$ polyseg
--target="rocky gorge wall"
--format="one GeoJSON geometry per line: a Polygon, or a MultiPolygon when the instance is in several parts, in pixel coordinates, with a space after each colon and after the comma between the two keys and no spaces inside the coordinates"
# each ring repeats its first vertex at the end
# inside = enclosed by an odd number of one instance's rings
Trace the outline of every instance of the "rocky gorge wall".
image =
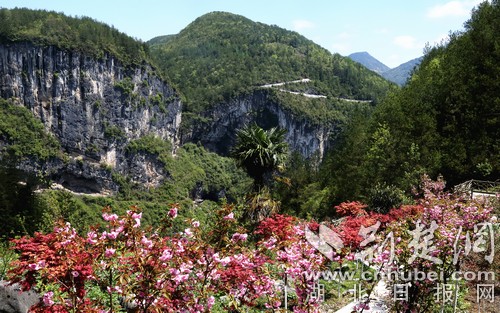
{"type": "Polygon", "coordinates": [[[125,175],[132,173],[133,179],[147,185],[156,185],[164,178],[163,166],[147,155],[131,157],[127,155],[126,146],[132,140],[151,134],[172,142],[174,149],[179,143],[179,129],[181,121],[182,104],[175,90],[161,79],[150,65],[130,66],[126,67],[109,54],[97,59],[72,51],[66,51],[52,46],[44,47],[35,46],[29,43],[0,45],[0,97],[8,99],[29,109],[60,142],[63,150],[69,158],[65,160],[52,160],[44,164],[36,164],[25,162],[19,166],[26,169],[45,170],[54,181],[83,192],[94,192],[115,191],[117,187],[112,180],[111,169],[125,175]]]}
{"type": "Polygon", "coordinates": [[[46,130],[55,136],[60,143],[65,156],[43,162],[30,158],[22,160],[18,165],[20,169],[33,173],[41,172],[58,185],[78,193],[112,194],[119,188],[112,176],[114,172],[128,177],[134,182],[149,187],[156,187],[170,174],[165,172],[164,165],[153,155],[139,151],[132,153],[126,147],[132,141],[151,134],[171,142],[174,152],[179,145],[188,142],[201,143],[206,149],[228,156],[230,148],[234,144],[236,131],[245,125],[254,122],[263,128],[280,127],[287,130],[286,139],[292,151],[297,151],[305,157],[317,156],[321,159],[335,130],[309,121],[288,111],[283,105],[274,101],[267,90],[259,89],[233,100],[221,103],[202,113],[181,128],[182,108],[178,93],[161,78],[150,65],[123,66],[118,60],[107,54],[98,59],[74,51],[66,51],[53,46],[40,47],[29,43],[0,44],[0,96],[28,109],[42,122],[46,130]]]}
{"type": "Polygon", "coordinates": [[[267,90],[259,89],[250,94],[231,101],[220,103],[202,114],[203,121],[192,122],[187,132],[182,133],[182,142],[198,142],[209,149],[223,155],[229,154],[230,148],[234,144],[237,130],[253,122],[264,128],[279,127],[287,130],[286,140],[291,150],[298,152],[304,157],[309,158],[317,155],[320,159],[324,156],[330,140],[334,134],[335,130],[329,127],[315,124],[290,112],[280,104],[272,100],[267,90]]]}

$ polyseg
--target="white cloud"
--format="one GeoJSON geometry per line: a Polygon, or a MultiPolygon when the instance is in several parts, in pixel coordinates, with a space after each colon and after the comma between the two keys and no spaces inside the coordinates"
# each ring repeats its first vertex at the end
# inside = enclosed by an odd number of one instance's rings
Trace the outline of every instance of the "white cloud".
{"type": "Polygon", "coordinates": [[[296,31],[302,31],[302,30],[315,28],[316,25],[312,22],[308,20],[295,20],[291,23],[293,24],[293,29],[296,31]]]}
{"type": "Polygon", "coordinates": [[[451,16],[454,17],[466,17],[470,15],[472,8],[482,2],[482,0],[466,0],[458,1],[450,1],[444,4],[440,4],[433,7],[429,9],[427,13],[427,17],[432,18],[442,18],[451,16]]]}
{"type": "Polygon", "coordinates": [[[418,48],[420,47],[417,41],[417,39],[411,36],[407,35],[401,35],[403,36],[398,36],[393,39],[393,43],[396,45],[405,49],[413,49],[418,48]]]}

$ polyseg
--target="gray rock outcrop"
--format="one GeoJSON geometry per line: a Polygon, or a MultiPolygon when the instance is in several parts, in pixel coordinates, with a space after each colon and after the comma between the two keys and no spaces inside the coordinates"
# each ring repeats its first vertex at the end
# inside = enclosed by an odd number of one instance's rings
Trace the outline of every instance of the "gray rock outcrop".
{"type": "Polygon", "coordinates": [[[9,282],[5,281],[0,281],[0,313],[24,313],[28,312],[29,308],[39,302],[40,298],[38,294],[32,291],[22,292],[20,286],[17,284],[9,285],[9,282]]]}
{"type": "Polygon", "coordinates": [[[329,141],[335,132],[333,128],[316,124],[292,113],[270,98],[267,90],[257,90],[248,95],[216,105],[211,109],[203,113],[203,117],[210,122],[198,122],[190,127],[190,132],[183,134],[182,141],[188,141],[199,142],[209,149],[218,153],[228,155],[230,147],[234,144],[237,130],[250,123],[254,122],[264,128],[279,127],[287,130],[286,140],[292,151],[296,151],[306,158],[311,157],[317,154],[320,158],[324,156],[329,141]]]}
{"type": "Polygon", "coordinates": [[[59,160],[42,164],[26,163],[24,169],[36,171],[44,170],[55,181],[70,188],[76,187],[85,191],[100,192],[104,190],[113,191],[117,189],[111,176],[111,169],[125,176],[134,171],[136,182],[152,186],[157,185],[164,177],[162,166],[159,162],[143,163],[145,157],[130,158],[125,149],[130,141],[151,134],[171,142],[175,150],[179,142],[179,131],[182,107],[181,102],[175,90],[163,81],[151,66],[147,64],[125,67],[111,55],[105,55],[99,60],[74,51],[66,51],[52,46],[41,47],[26,43],[0,45],[0,97],[12,100],[19,105],[25,106],[43,123],[47,131],[56,136],[68,158],[63,162],[59,160]]]}

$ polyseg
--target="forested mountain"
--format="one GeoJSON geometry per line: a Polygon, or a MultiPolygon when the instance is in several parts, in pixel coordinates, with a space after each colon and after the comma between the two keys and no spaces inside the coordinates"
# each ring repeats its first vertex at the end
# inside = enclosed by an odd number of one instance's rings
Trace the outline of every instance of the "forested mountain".
{"type": "Polygon", "coordinates": [[[366,52],[358,52],[350,55],[349,54],[349,58],[361,64],[367,68],[373,71],[379,73],[383,77],[388,80],[395,83],[400,86],[404,85],[410,77],[415,67],[419,65],[423,58],[423,57],[416,58],[391,69],[366,52]]]}
{"type": "Polygon", "coordinates": [[[13,42],[30,42],[39,45],[52,45],[64,49],[82,52],[90,56],[100,58],[106,53],[111,54],[125,64],[140,64],[148,58],[148,46],[136,40],[114,28],[88,17],[76,18],[66,16],[60,13],[39,10],[17,9],[0,9],[0,42],[4,43],[13,42]]]}
{"type": "MultiPolygon", "coordinates": [[[[436,47],[428,51],[418,71],[414,74],[407,87],[387,99],[378,109],[374,117],[377,124],[384,125],[390,132],[389,142],[396,144],[392,152],[400,151],[393,162],[402,161],[404,153],[410,153],[413,146],[420,159],[418,163],[431,173],[441,173],[453,183],[472,178],[487,179],[500,179],[500,147],[498,143],[500,136],[500,97],[498,76],[500,72],[500,38],[496,35],[500,30],[500,4],[495,1],[491,4],[485,1],[474,11],[470,20],[465,23],[465,31],[452,34],[448,44],[436,47]]],[[[390,155],[385,155],[386,160],[390,159],[390,155]]]]}
{"type": "Polygon", "coordinates": [[[222,12],[213,12],[200,17],[189,25],[178,34],[163,43],[163,47],[158,44],[159,39],[150,40],[150,44],[154,46],[153,53],[157,61],[183,93],[187,101],[187,110],[197,112],[219,102],[230,99],[252,90],[261,85],[309,78],[312,82],[306,87],[314,93],[332,97],[379,101],[390,87],[388,82],[349,59],[329,52],[297,33],[277,27],[255,22],[238,15],[222,12]]]}
{"type": "Polygon", "coordinates": [[[419,57],[404,63],[392,69],[390,69],[382,73],[381,75],[388,80],[393,82],[401,86],[405,84],[412,74],[414,70],[422,61],[424,57],[419,57]]]}
{"type": "Polygon", "coordinates": [[[318,209],[329,212],[332,204],[342,201],[362,198],[369,202],[373,199],[388,203],[390,199],[402,201],[403,190],[409,194],[413,187],[418,185],[422,174],[426,173],[434,177],[442,174],[450,187],[469,179],[490,180],[494,181],[500,179],[500,82],[498,78],[500,74],[500,37],[495,35],[500,32],[500,4],[496,1],[483,3],[474,11],[470,20],[466,22],[464,31],[452,33],[449,43],[428,49],[421,64],[407,84],[399,90],[392,93],[378,105],[370,117],[362,111],[355,115],[336,149],[324,162],[324,167],[317,174],[325,173],[319,185],[314,177],[302,175],[301,180],[309,180],[298,199],[306,198],[314,199],[318,209]]]}
{"type": "Polygon", "coordinates": [[[188,143],[180,147],[178,135],[182,116],[182,105],[177,92],[161,75],[149,58],[147,46],[111,27],[88,18],[72,18],[59,13],[24,9],[1,10],[0,15],[0,212],[5,223],[0,231],[0,238],[52,227],[54,220],[62,218],[82,228],[99,221],[102,206],[111,205],[118,210],[127,209],[130,205],[141,203],[148,223],[154,223],[170,203],[185,201],[192,205],[193,199],[214,200],[221,198],[233,199],[242,195],[250,184],[250,180],[243,170],[237,168],[235,161],[206,151],[203,147],[188,143]]]}
{"type": "MultiPolygon", "coordinates": [[[[500,210],[497,199],[466,199],[447,192],[438,175],[442,174],[450,187],[469,178],[500,180],[500,1],[494,0],[483,2],[473,13],[463,32],[453,33],[448,43],[428,49],[422,62],[406,85],[400,88],[348,58],[331,53],[297,33],[248,20],[238,15],[216,11],[198,18],[178,34],[153,38],[147,45],[90,18],[70,18],[58,13],[23,9],[0,10],[0,274],[0,303],[12,308],[25,306],[25,295],[33,295],[33,312],[164,311],[195,310],[207,312],[320,311],[340,309],[348,300],[343,296],[364,270],[355,259],[360,255],[371,256],[362,261],[383,271],[395,269],[403,276],[386,283],[408,284],[406,277],[423,270],[443,273],[442,281],[453,280],[453,271],[495,273],[500,270],[500,256],[486,255],[493,247],[482,249],[482,224],[493,242],[500,237],[493,222],[500,210]],[[311,300],[311,283],[327,277],[325,269],[352,274],[345,284],[325,284],[326,304],[311,300]],[[410,239],[422,228],[436,234],[432,254],[441,263],[419,256],[417,261],[410,239]],[[333,250],[318,244],[334,233],[343,248],[333,250]],[[284,278],[294,282],[290,293],[274,282],[284,278]],[[474,236],[474,255],[468,255],[469,234],[474,236]],[[463,235],[454,241],[457,228],[463,235]],[[466,256],[467,262],[452,262],[466,256]]],[[[427,280],[409,287],[406,301],[383,300],[392,310],[409,312],[468,311],[478,280],[455,284],[455,302],[436,306],[436,297],[428,292],[439,282],[427,280]]],[[[379,289],[384,278],[376,277],[364,282],[369,290],[379,289]]],[[[495,284],[494,276],[480,283],[495,284]]],[[[364,308],[369,304],[362,301],[354,306],[364,308]]]]}
{"type": "Polygon", "coordinates": [[[390,68],[372,56],[367,52],[355,52],[357,53],[353,53],[348,56],[350,58],[354,61],[359,63],[363,65],[367,68],[371,70],[380,74],[390,70],[390,68]]]}
{"type": "MultiPolygon", "coordinates": [[[[3,161],[12,156],[16,163],[3,172],[18,177],[18,169],[38,171],[69,189],[100,192],[110,190],[126,201],[146,198],[154,203],[160,198],[190,200],[197,198],[216,200],[223,196],[234,199],[244,194],[250,184],[248,176],[235,166],[234,160],[223,158],[204,149],[229,154],[236,130],[254,121],[263,128],[280,127],[286,130],[284,137],[292,153],[284,175],[289,183],[271,191],[291,211],[325,217],[339,201],[390,197],[403,199],[402,191],[409,192],[424,172],[434,176],[442,173],[451,185],[470,178],[499,179],[499,118],[500,106],[498,78],[500,59],[497,34],[500,29],[499,4],[495,2],[482,4],[473,14],[464,32],[453,34],[449,43],[430,49],[406,86],[399,88],[352,60],[329,52],[297,33],[255,22],[234,14],[215,12],[198,18],[178,34],[158,37],[144,44],[89,18],[74,19],[52,12],[24,10],[0,10],[0,46],[1,96],[9,101],[1,101],[4,122],[26,120],[26,124],[2,122],[0,126],[0,136],[3,161]],[[146,194],[141,192],[141,185],[153,188],[146,194]],[[303,161],[316,156],[323,163],[303,161]],[[32,146],[28,144],[32,137],[38,138],[32,146]],[[25,119],[30,112],[36,119],[25,119]]],[[[0,189],[7,193],[9,188],[2,185],[0,189]]]]}

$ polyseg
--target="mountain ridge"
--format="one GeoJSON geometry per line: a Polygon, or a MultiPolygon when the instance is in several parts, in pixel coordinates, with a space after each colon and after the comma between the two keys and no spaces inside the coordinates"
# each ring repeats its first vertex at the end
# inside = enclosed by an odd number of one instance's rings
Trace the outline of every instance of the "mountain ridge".
{"type": "MultiPolygon", "coordinates": [[[[171,73],[170,77],[185,97],[184,128],[189,130],[182,135],[184,141],[200,142],[213,147],[231,146],[235,139],[234,135],[220,135],[216,121],[224,121],[227,134],[233,134],[246,123],[256,122],[265,128],[278,126],[288,129],[286,138],[291,147],[299,149],[306,158],[314,154],[309,147],[299,147],[296,132],[302,134],[313,133],[311,145],[315,147],[326,147],[328,142],[334,139],[338,127],[348,119],[349,112],[357,106],[369,106],[377,104],[394,85],[350,59],[331,52],[296,32],[254,21],[242,16],[226,12],[211,12],[197,18],[174,36],[153,38],[149,43],[152,55],[164,72],[171,73]],[[294,81],[302,81],[268,88],[262,86],[294,81]],[[229,113],[237,123],[226,120],[229,113]],[[238,108],[228,108],[230,103],[238,108]],[[267,112],[268,116],[261,114],[267,112]]],[[[227,154],[227,148],[216,152],[227,154]]],[[[321,155],[326,150],[321,148],[321,155]]]]}
{"type": "Polygon", "coordinates": [[[338,54],[333,54],[298,33],[275,26],[252,21],[246,17],[226,12],[211,12],[199,17],[170,39],[161,47],[155,44],[154,57],[166,72],[176,72],[172,78],[185,92],[189,108],[196,110],[195,106],[207,106],[211,103],[222,101],[249,91],[256,86],[273,83],[308,78],[314,81],[312,88],[321,93],[339,97],[376,100],[382,96],[390,86],[349,59],[338,54]]]}
{"type": "Polygon", "coordinates": [[[369,54],[369,53],[365,51],[363,52],[356,52],[349,55],[348,57],[357,62],[363,65],[369,69],[380,74],[385,72],[391,69],[391,68],[384,64],[380,61],[374,57],[369,54]]]}
{"type": "Polygon", "coordinates": [[[382,74],[383,77],[401,86],[404,85],[411,76],[416,67],[418,67],[422,61],[424,57],[423,56],[408,61],[402,64],[383,73],[382,74]]]}
{"type": "Polygon", "coordinates": [[[386,79],[402,87],[407,81],[413,72],[416,66],[418,66],[423,61],[423,56],[418,58],[413,59],[399,65],[397,67],[391,68],[387,66],[372,56],[367,52],[357,52],[349,55],[348,57],[354,61],[359,63],[366,67],[366,68],[379,74],[386,79]]]}

